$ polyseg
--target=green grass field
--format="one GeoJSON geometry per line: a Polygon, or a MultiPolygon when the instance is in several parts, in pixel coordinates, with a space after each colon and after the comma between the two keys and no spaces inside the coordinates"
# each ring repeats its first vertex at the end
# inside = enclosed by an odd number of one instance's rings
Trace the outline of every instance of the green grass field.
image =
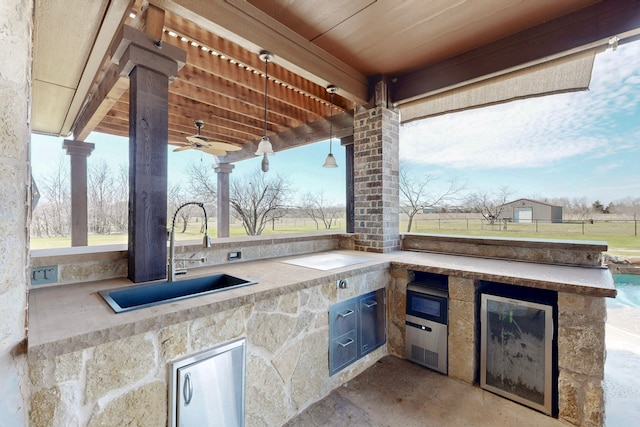
{"type": "MultiPolygon", "coordinates": [[[[640,257],[640,237],[635,236],[636,224],[632,221],[598,221],[593,224],[579,222],[558,224],[542,223],[508,223],[506,230],[499,224],[491,225],[476,219],[452,219],[430,220],[418,219],[414,224],[412,232],[434,234],[450,234],[474,236],[486,236],[510,238],[530,238],[572,240],[605,241],[609,246],[608,254],[626,257],[640,257]]],[[[314,221],[302,219],[286,219],[269,225],[263,230],[263,235],[320,232],[327,231],[323,228],[317,230],[314,221]]],[[[31,238],[31,249],[44,249],[70,246],[70,238],[57,237],[53,238],[31,238]]],[[[89,246],[117,244],[127,244],[127,234],[113,234],[111,235],[89,235],[89,246]]],[[[176,240],[196,240],[201,239],[200,224],[193,224],[188,227],[185,233],[176,232],[176,240]]],[[[232,224],[229,232],[232,237],[247,236],[241,224],[232,224]]],[[[344,222],[340,221],[331,231],[344,231],[344,222]]],[[[400,222],[400,231],[405,232],[407,225],[406,220],[400,222]]],[[[216,231],[215,226],[209,228],[209,234],[215,239],[216,231]]]]}

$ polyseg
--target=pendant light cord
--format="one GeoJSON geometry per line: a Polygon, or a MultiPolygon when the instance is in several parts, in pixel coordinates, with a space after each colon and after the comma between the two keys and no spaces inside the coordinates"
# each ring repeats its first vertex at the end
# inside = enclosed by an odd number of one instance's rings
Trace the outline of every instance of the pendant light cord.
{"type": "Polygon", "coordinates": [[[268,56],[266,57],[265,58],[265,75],[264,108],[264,135],[266,138],[267,134],[267,106],[268,84],[268,64],[269,60],[268,56]]]}
{"type": "Polygon", "coordinates": [[[330,154],[332,154],[332,137],[333,117],[333,103],[334,91],[332,91],[330,95],[331,102],[330,109],[330,154]]]}

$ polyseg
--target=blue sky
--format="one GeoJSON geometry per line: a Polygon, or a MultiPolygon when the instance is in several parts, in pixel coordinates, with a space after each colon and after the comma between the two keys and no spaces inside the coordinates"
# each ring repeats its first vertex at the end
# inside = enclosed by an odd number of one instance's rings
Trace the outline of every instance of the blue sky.
{"type": "Polygon", "coordinates": [[[554,95],[512,102],[495,106],[445,115],[402,126],[400,140],[401,161],[412,163],[417,168],[435,177],[447,178],[457,176],[469,182],[468,191],[491,191],[502,186],[508,186],[513,192],[513,198],[542,196],[551,197],[585,197],[591,202],[597,199],[604,203],[629,197],[640,198],[640,59],[640,42],[635,42],[596,55],[589,91],[554,95]]]}
{"type": "MultiPolygon", "coordinates": [[[[490,192],[504,186],[510,187],[514,199],[522,197],[586,197],[589,203],[598,200],[605,204],[628,197],[640,198],[640,59],[640,41],[597,54],[589,91],[540,97],[426,119],[400,126],[400,162],[410,163],[413,171],[435,177],[434,186],[443,185],[451,177],[456,176],[469,183],[466,192],[485,191],[490,192]]],[[[335,169],[321,168],[329,148],[328,141],[280,152],[270,158],[270,174],[281,174],[289,178],[298,195],[311,191],[323,191],[326,199],[342,205],[345,199],[344,148],[334,139],[333,148],[339,167],[335,169]]],[[[55,169],[58,160],[69,162],[62,147],[62,139],[33,134],[32,139],[32,168],[36,179],[55,169]]],[[[86,141],[96,143],[96,149],[89,158],[89,163],[104,160],[116,169],[127,162],[127,139],[94,133],[86,141]]],[[[189,162],[213,163],[212,156],[192,150],[174,153],[169,149],[170,181],[186,180],[184,173],[189,162]]],[[[261,158],[257,157],[236,164],[231,178],[259,169],[261,158]]]]}

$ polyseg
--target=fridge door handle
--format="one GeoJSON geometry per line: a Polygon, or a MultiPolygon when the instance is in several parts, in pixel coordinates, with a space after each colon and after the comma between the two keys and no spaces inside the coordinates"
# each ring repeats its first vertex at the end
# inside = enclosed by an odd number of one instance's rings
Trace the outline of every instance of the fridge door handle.
{"type": "Polygon", "coordinates": [[[193,385],[191,380],[190,373],[186,373],[184,379],[183,390],[183,394],[185,406],[189,405],[193,396],[193,385]]]}

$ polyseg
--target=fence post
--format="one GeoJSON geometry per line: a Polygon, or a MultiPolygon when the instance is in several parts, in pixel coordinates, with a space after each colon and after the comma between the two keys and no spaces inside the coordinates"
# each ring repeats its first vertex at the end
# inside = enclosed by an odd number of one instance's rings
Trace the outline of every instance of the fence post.
{"type": "Polygon", "coordinates": [[[469,230],[469,220],[470,219],[466,218],[466,229],[469,230]]]}
{"type": "Polygon", "coordinates": [[[582,224],[582,235],[586,234],[585,233],[585,222],[583,219],[582,224]]]}
{"type": "Polygon", "coordinates": [[[438,218],[438,228],[440,231],[441,226],[440,228],[440,218],[438,218]]]}
{"type": "Polygon", "coordinates": [[[535,225],[536,233],[538,233],[538,221],[540,221],[536,219],[535,221],[535,225]]]}
{"type": "Polygon", "coordinates": [[[636,214],[634,214],[634,236],[636,237],[638,236],[637,231],[637,221],[636,214]]]}

